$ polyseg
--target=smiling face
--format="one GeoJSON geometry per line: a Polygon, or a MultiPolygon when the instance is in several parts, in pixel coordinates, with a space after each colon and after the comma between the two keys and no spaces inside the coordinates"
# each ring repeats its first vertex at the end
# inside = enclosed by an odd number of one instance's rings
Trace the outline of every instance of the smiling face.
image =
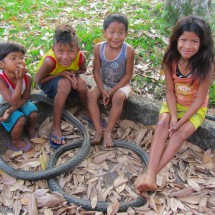
{"type": "Polygon", "coordinates": [[[178,39],[177,48],[181,56],[184,60],[188,60],[189,59],[193,56],[199,51],[200,45],[200,40],[199,36],[192,32],[185,31],[178,39]]]}
{"type": "Polygon", "coordinates": [[[1,68],[7,73],[13,73],[17,70],[18,70],[20,65],[25,65],[24,56],[24,54],[20,52],[12,52],[8,54],[4,59],[0,61],[0,68],[1,68]]]}
{"type": "Polygon", "coordinates": [[[105,39],[106,37],[107,43],[111,48],[121,48],[123,43],[124,42],[127,35],[127,33],[125,29],[125,25],[122,23],[120,23],[116,21],[111,23],[110,23],[106,29],[103,32],[105,39]]]}
{"type": "Polygon", "coordinates": [[[53,46],[53,50],[57,60],[61,66],[66,67],[70,66],[74,60],[75,60],[79,50],[78,45],[74,42],[73,41],[72,46],[68,44],[57,43],[53,46]]]}

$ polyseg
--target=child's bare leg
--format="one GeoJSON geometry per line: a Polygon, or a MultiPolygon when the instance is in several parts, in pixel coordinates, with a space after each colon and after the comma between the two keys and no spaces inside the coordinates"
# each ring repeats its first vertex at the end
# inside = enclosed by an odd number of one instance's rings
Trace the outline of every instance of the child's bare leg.
{"type": "Polygon", "coordinates": [[[108,147],[113,146],[112,133],[112,131],[114,127],[115,126],[117,121],[120,117],[123,108],[124,102],[126,98],[125,93],[119,90],[118,91],[117,90],[113,96],[112,101],[112,105],[108,122],[107,126],[104,132],[104,140],[103,142],[105,147],[108,147]]]}
{"type": "Polygon", "coordinates": [[[152,140],[152,144],[150,150],[149,160],[146,173],[143,174],[138,177],[136,182],[135,184],[135,188],[137,193],[141,193],[147,191],[152,191],[157,189],[156,179],[157,171],[163,152],[165,148],[167,137],[168,139],[168,134],[170,117],[168,113],[163,113],[165,114],[160,115],[158,123],[157,122],[155,133],[152,140]]]}
{"type": "Polygon", "coordinates": [[[37,116],[37,112],[32,112],[28,117],[27,129],[28,135],[30,139],[37,138],[38,136],[37,129],[36,131],[37,116]]]}
{"type": "Polygon", "coordinates": [[[87,112],[88,115],[87,97],[87,94],[88,90],[89,90],[87,85],[84,79],[80,76],[78,76],[77,79],[77,91],[79,95],[81,102],[87,112]]]}
{"type": "Polygon", "coordinates": [[[103,128],[101,127],[100,118],[100,112],[98,103],[98,99],[100,96],[101,95],[99,90],[97,86],[94,86],[88,91],[87,96],[87,100],[88,108],[90,116],[91,119],[94,125],[95,129],[96,132],[94,137],[92,141],[93,144],[99,144],[103,136],[103,128]]]}
{"type": "Polygon", "coordinates": [[[157,173],[171,161],[174,157],[177,152],[180,148],[184,141],[188,139],[195,131],[195,128],[192,123],[188,121],[177,130],[170,138],[166,147],[160,160],[159,165],[157,169],[157,173]]]}
{"type": "Polygon", "coordinates": [[[16,147],[21,149],[22,148],[26,146],[26,145],[25,141],[22,140],[22,136],[23,130],[25,123],[25,117],[20,117],[13,128],[11,132],[11,141],[12,145],[14,145],[16,147]]]}
{"type": "MultiPolygon", "coordinates": [[[[66,101],[68,96],[71,91],[71,84],[69,80],[64,78],[63,78],[59,80],[58,85],[57,93],[54,99],[54,106],[53,117],[52,134],[58,137],[62,137],[61,124],[61,119],[62,113],[64,109],[66,101]]],[[[61,144],[58,139],[52,138],[52,141],[57,144],[61,144]]],[[[65,142],[66,141],[62,140],[62,144],[65,144],[65,142]]]]}

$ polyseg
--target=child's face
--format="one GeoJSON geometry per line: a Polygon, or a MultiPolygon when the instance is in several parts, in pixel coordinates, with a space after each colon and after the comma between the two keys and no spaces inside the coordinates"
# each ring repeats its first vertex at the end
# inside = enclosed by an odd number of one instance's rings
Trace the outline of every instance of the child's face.
{"type": "Polygon", "coordinates": [[[127,35],[127,32],[125,30],[125,25],[122,23],[120,23],[116,21],[111,23],[110,23],[106,30],[103,31],[104,36],[106,39],[109,46],[113,48],[121,48],[123,42],[124,42],[127,35]]]}
{"type": "Polygon", "coordinates": [[[16,72],[14,71],[19,70],[20,67],[25,67],[26,63],[25,65],[24,55],[22,53],[18,52],[13,52],[9,53],[1,62],[0,60],[0,68],[1,68],[6,72],[16,72]]]}
{"type": "Polygon", "coordinates": [[[185,59],[189,59],[197,53],[200,47],[200,39],[198,35],[197,35],[193,32],[188,32],[186,31],[179,37],[177,46],[178,50],[181,55],[181,57],[185,59]]]}
{"type": "Polygon", "coordinates": [[[70,66],[74,60],[75,60],[79,50],[77,44],[71,44],[73,45],[72,47],[68,44],[62,44],[58,43],[53,46],[53,50],[57,60],[61,66],[66,67],[70,66]]]}

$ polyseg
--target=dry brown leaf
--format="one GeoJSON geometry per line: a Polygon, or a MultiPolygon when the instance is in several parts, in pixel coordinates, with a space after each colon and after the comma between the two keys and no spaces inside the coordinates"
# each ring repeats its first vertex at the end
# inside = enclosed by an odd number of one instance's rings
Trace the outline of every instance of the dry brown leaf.
{"type": "Polygon", "coordinates": [[[39,161],[41,164],[42,171],[43,170],[45,170],[47,166],[49,159],[49,157],[46,153],[42,153],[39,157],[39,161]]]}
{"type": "Polygon", "coordinates": [[[117,187],[127,183],[128,181],[128,179],[123,177],[124,176],[118,176],[114,181],[114,188],[118,188],[117,187]]]}
{"type": "Polygon", "coordinates": [[[121,185],[115,188],[115,190],[118,192],[116,193],[121,193],[125,188],[126,187],[126,183],[125,183],[121,185]]]}
{"type": "Polygon", "coordinates": [[[14,201],[13,197],[12,199],[13,194],[14,193],[10,191],[10,187],[6,185],[3,185],[2,196],[2,202],[4,206],[11,207],[13,205],[14,201]]]}
{"type": "Polygon", "coordinates": [[[154,199],[154,195],[151,195],[149,199],[149,204],[155,212],[158,212],[154,199]]]}
{"type": "Polygon", "coordinates": [[[29,140],[32,140],[30,141],[36,144],[45,144],[47,141],[47,139],[41,138],[34,138],[29,140]]]}
{"type": "Polygon", "coordinates": [[[205,197],[203,193],[201,200],[199,204],[199,208],[198,211],[202,213],[206,211],[205,210],[207,207],[207,198],[206,195],[205,197]]]}
{"type": "Polygon", "coordinates": [[[188,187],[181,190],[172,192],[169,194],[169,197],[173,197],[180,198],[188,197],[192,194],[194,193],[194,189],[192,187],[188,187]]]}
{"type": "Polygon", "coordinates": [[[199,191],[201,190],[201,188],[198,183],[197,183],[195,179],[188,178],[187,181],[187,182],[194,190],[199,191]]]}
{"type": "Polygon", "coordinates": [[[113,157],[112,152],[107,152],[102,154],[101,154],[95,157],[93,160],[94,163],[99,164],[108,159],[110,159],[110,157],[113,157]]]}
{"type": "Polygon", "coordinates": [[[39,207],[50,207],[58,205],[61,205],[63,201],[55,195],[54,194],[46,193],[45,195],[38,197],[36,197],[37,201],[38,208],[39,207]]]}
{"type": "Polygon", "coordinates": [[[104,201],[106,200],[107,196],[107,194],[108,196],[110,192],[113,188],[113,185],[112,185],[107,188],[105,190],[102,194],[102,197],[104,201]]]}
{"type": "Polygon", "coordinates": [[[198,205],[201,200],[201,195],[193,195],[193,196],[182,198],[178,198],[180,201],[188,203],[194,205],[198,205]]]}
{"type": "Polygon", "coordinates": [[[133,122],[135,121],[127,120],[128,119],[124,120],[121,120],[120,122],[120,126],[124,129],[128,128],[129,127],[134,129],[135,130],[139,130],[139,128],[137,124],[138,123],[133,122]]]}
{"type": "Polygon", "coordinates": [[[53,215],[53,213],[51,209],[45,209],[44,211],[44,215],[53,215]]]}
{"type": "Polygon", "coordinates": [[[144,137],[147,131],[147,130],[148,129],[144,128],[142,129],[141,129],[137,132],[135,141],[137,145],[141,145],[140,144],[144,137]]]}
{"type": "Polygon", "coordinates": [[[28,202],[27,206],[28,212],[29,215],[37,215],[38,213],[38,211],[36,201],[35,194],[33,193],[27,193],[28,202]]]}
{"type": "Polygon", "coordinates": [[[98,195],[94,195],[91,200],[91,207],[94,209],[95,208],[97,204],[97,199],[98,201],[97,196],[98,195]]]}
{"type": "Polygon", "coordinates": [[[15,215],[20,215],[21,213],[22,205],[20,200],[15,200],[14,204],[13,205],[13,209],[12,207],[14,214],[15,215]]]}
{"type": "Polygon", "coordinates": [[[28,198],[29,197],[25,196],[21,198],[20,201],[22,204],[27,206],[28,202],[28,198]]]}

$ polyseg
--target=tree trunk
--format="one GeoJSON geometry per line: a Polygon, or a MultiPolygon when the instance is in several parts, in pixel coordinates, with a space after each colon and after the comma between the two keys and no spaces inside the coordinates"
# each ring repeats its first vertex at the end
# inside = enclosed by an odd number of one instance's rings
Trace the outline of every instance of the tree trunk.
{"type": "MultiPolygon", "coordinates": [[[[210,1],[212,0],[166,0],[164,5],[165,15],[166,20],[171,23],[173,22],[174,23],[180,18],[184,16],[190,15],[194,15],[199,16],[205,19],[209,19],[210,15],[210,10],[209,11],[210,1]]],[[[211,9],[214,10],[212,7],[211,9]]]]}

